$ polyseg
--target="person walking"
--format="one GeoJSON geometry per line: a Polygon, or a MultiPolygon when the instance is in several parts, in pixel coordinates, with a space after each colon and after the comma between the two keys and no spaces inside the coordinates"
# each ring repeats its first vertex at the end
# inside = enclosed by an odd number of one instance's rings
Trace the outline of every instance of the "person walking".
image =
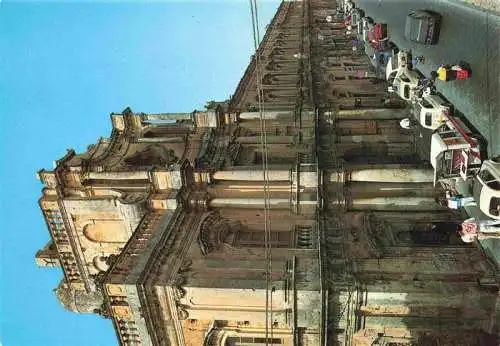
{"type": "Polygon", "coordinates": [[[500,220],[478,220],[474,218],[470,218],[464,221],[463,221],[458,232],[461,237],[462,241],[466,243],[471,243],[475,241],[473,240],[478,240],[490,238],[500,238],[500,220]]]}
{"type": "Polygon", "coordinates": [[[421,55],[422,56],[417,56],[413,58],[412,59],[412,65],[414,66],[418,64],[422,64],[425,63],[425,56],[421,55]]]}

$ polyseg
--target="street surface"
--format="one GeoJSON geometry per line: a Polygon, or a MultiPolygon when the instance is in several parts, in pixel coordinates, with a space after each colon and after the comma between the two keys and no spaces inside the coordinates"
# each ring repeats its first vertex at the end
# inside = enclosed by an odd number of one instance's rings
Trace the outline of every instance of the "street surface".
{"type": "Polygon", "coordinates": [[[388,23],[389,39],[398,45],[400,49],[411,50],[414,56],[424,55],[426,59],[424,64],[415,65],[424,75],[429,76],[431,71],[437,69],[440,64],[452,64],[462,60],[469,63],[472,69],[472,76],[469,80],[446,82],[436,81],[437,88],[456,108],[481,134],[488,141],[488,148],[487,152],[489,157],[500,155],[500,17],[461,5],[451,0],[421,0],[417,1],[407,0],[354,0],[357,7],[362,9],[377,22],[388,23]],[[443,17],[438,45],[427,46],[410,42],[404,38],[404,30],[406,15],[412,9],[427,9],[440,13],[443,17]]]}

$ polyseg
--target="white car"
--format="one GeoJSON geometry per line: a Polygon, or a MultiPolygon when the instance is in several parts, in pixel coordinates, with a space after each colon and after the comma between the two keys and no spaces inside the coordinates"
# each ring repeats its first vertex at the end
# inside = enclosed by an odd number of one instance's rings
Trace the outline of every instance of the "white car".
{"type": "Polygon", "coordinates": [[[358,21],[356,25],[357,32],[357,36],[359,40],[362,40],[363,38],[363,18],[360,18],[362,19],[358,21]]]}
{"type": "Polygon", "coordinates": [[[445,101],[442,97],[436,94],[430,94],[432,95],[425,96],[417,101],[413,107],[414,112],[415,116],[423,127],[431,130],[435,130],[444,123],[447,119],[446,115],[451,113],[452,109],[451,105],[445,101]]]}
{"type": "Polygon", "coordinates": [[[351,1],[350,0],[346,0],[345,2],[344,0],[344,5],[343,10],[346,15],[350,13],[351,10],[355,8],[355,4],[351,1]]]}
{"type": "Polygon", "coordinates": [[[359,36],[359,39],[365,42],[368,42],[369,40],[368,36],[368,32],[373,29],[374,22],[372,18],[368,17],[363,17],[361,20],[361,24],[362,28],[361,32],[358,32],[359,36]]]}
{"type": "Polygon", "coordinates": [[[411,54],[407,51],[401,50],[393,55],[388,61],[386,68],[386,80],[390,80],[395,78],[398,72],[402,70],[409,69],[409,65],[411,61],[411,54]]]}
{"type": "Polygon", "coordinates": [[[389,92],[393,92],[397,94],[406,101],[415,101],[418,97],[417,88],[419,84],[420,76],[416,71],[408,69],[402,69],[396,75],[393,79],[389,79],[389,83],[393,83],[388,89],[389,92]]]}
{"type": "Polygon", "coordinates": [[[473,192],[474,198],[481,211],[489,217],[493,219],[500,220],[500,157],[493,159],[485,160],[482,164],[481,168],[474,181],[473,192]]]}
{"type": "MultiPolygon", "coordinates": [[[[355,28],[359,27],[358,26],[358,23],[362,22],[362,18],[366,17],[365,16],[365,12],[363,10],[355,8],[352,12],[351,14],[351,18],[350,25],[355,28]]],[[[352,29],[347,29],[350,30],[352,29]]]]}

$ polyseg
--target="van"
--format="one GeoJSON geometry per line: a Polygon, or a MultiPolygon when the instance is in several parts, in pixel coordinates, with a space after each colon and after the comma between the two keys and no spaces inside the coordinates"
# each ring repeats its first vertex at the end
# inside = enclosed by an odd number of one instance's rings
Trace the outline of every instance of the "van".
{"type": "Polygon", "coordinates": [[[432,130],[436,129],[444,123],[447,119],[446,115],[452,113],[452,106],[448,103],[440,96],[436,94],[431,94],[420,99],[414,104],[413,108],[415,117],[418,119],[422,127],[432,130]]]}
{"type": "Polygon", "coordinates": [[[416,71],[408,69],[400,69],[393,80],[389,79],[390,84],[392,80],[392,87],[387,88],[389,92],[393,92],[397,94],[406,101],[411,101],[416,100],[418,96],[417,89],[419,84],[420,76],[416,71]]]}
{"type": "Polygon", "coordinates": [[[413,42],[425,44],[435,44],[438,42],[441,20],[441,16],[437,13],[425,10],[419,10],[417,11],[412,11],[407,15],[404,34],[406,39],[413,42]]]}
{"type": "Polygon", "coordinates": [[[495,159],[485,160],[482,165],[479,172],[476,176],[473,183],[473,196],[481,211],[489,217],[500,221],[500,157],[495,159]]]}
{"type": "Polygon", "coordinates": [[[405,35],[406,39],[413,42],[427,44],[437,44],[439,37],[439,32],[441,24],[441,14],[426,10],[424,11],[412,11],[406,16],[405,35]]]}

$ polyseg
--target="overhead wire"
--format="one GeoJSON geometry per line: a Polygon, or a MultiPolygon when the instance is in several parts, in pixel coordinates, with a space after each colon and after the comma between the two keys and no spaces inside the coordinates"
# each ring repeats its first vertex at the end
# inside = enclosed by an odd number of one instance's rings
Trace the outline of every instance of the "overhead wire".
{"type": "Polygon", "coordinates": [[[260,124],[260,135],[263,177],[264,183],[263,189],[264,195],[264,224],[265,238],[266,288],[265,339],[266,339],[266,346],[269,345],[269,334],[272,343],[273,337],[273,316],[271,278],[272,268],[271,237],[271,224],[269,215],[270,205],[270,196],[268,162],[268,154],[267,135],[266,120],[264,114],[264,94],[262,86],[262,78],[261,59],[259,47],[260,39],[257,0],[249,0],[251,12],[252,22],[253,40],[255,52],[255,61],[257,76],[256,80],[258,105],[260,124]]]}

